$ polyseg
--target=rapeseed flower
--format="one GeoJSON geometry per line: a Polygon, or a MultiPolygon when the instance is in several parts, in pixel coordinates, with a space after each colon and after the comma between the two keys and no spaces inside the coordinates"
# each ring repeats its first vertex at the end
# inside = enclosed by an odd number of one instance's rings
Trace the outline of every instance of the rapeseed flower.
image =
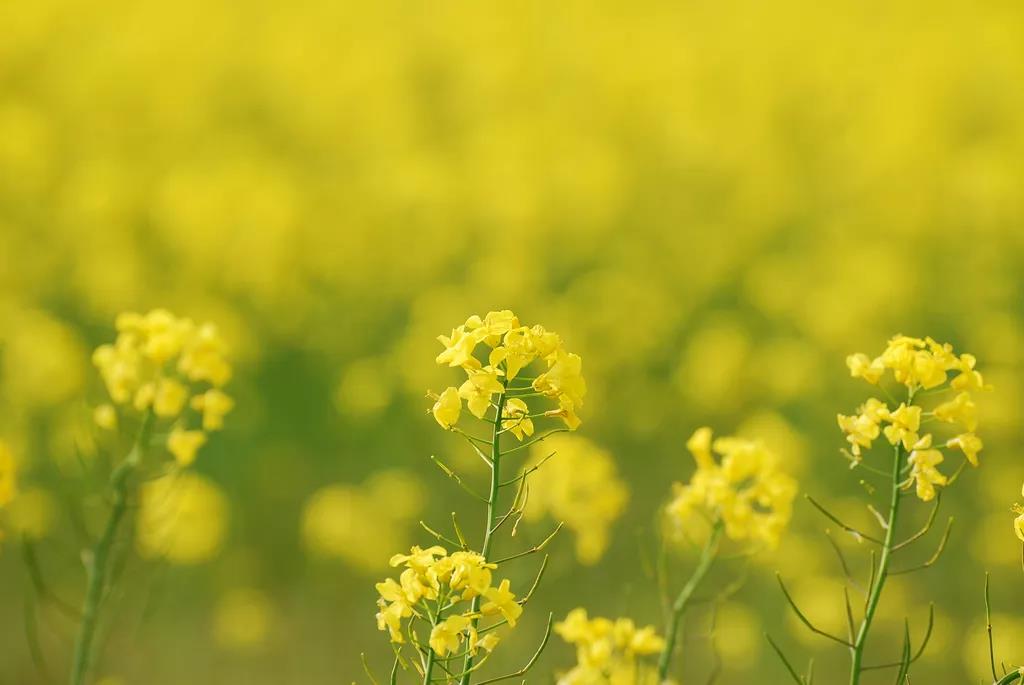
{"type": "Polygon", "coordinates": [[[688,482],[674,484],[674,496],[665,509],[670,531],[677,536],[683,532],[694,515],[705,516],[724,525],[725,534],[733,540],[757,542],[775,548],[791,517],[793,500],[797,491],[797,482],[781,470],[778,457],[760,441],[733,437],[713,439],[711,429],[704,427],[696,431],[686,443],[698,467],[688,482]]]}
{"type": "Polygon", "coordinates": [[[190,319],[177,317],[164,309],[155,309],[144,315],[129,312],[119,315],[116,321],[117,337],[113,343],[101,345],[93,353],[93,362],[101,374],[111,402],[99,404],[94,411],[94,422],[103,429],[114,430],[119,426],[119,412],[152,413],[155,418],[170,424],[165,447],[180,466],[188,466],[193,463],[209,432],[223,428],[224,416],[233,409],[234,401],[221,389],[231,376],[231,368],[226,358],[226,345],[212,323],[197,324],[190,319]]]}
{"type": "Polygon", "coordinates": [[[922,426],[929,421],[958,425],[961,431],[944,440],[944,448],[961,450],[967,463],[976,467],[983,442],[975,433],[978,425],[977,410],[971,391],[990,389],[980,372],[976,370],[976,358],[969,354],[955,354],[951,345],[941,344],[930,338],[917,338],[898,335],[890,339],[882,354],[872,359],[862,353],[850,355],[846,360],[851,376],[863,379],[873,385],[881,385],[889,371],[894,381],[906,387],[907,399],[893,409],[879,399],[871,398],[853,415],[838,415],[838,423],[851,447],[852,462],[854,466],[861,460],[863,451],[872,447],[874,440],[883,434],[889,443],[905,452],[910,469],[910,476],[903,484],[904,488],[914,487],[919,498],[925,502],[934,499],[938,488],[946,485],[952,480],[938,470],[945,457],[931,433],[921,434],[922,426]],[[929,410],[916,401],[922,398],[942,395],[951,391],[958,392],[953,398],[936,404],[929,410]]]}
{"type": "Polygon", "coordinates": [[[484,316],[471,315],[465,323],[453,329],[450,335],[437,337],[445,349],[435,358],[438,364],[463,369],[467,378],[458,386],[451,386],[438,395],[428,394],[435,402],[430,411],[440,426],[451,431],[459,421],[463,400],[473,417],[492,423],[489,412],[502,404],[502,418],[516,419],[503,422],[503,427],[521,441],[533,434],[533,418],[540,417],[561,419],[570,431],[580,426],[578,411],[583,404],[587,389],[583,375],[581,358],[565,349],[561,337],[539,325],[525,327],[510,310],[491,311],[484,316]],[[554,401],[557,407],[532,412],[526,398],[542,398],[554,401]],[[523,379],[521,372],[535,362],[545,365],[536,377],[523,379]]]}
{"type": "Polygon", "coordinates": [[[450,554],[441,546],[421,547],[413,546],[408,554],[394,554],[389,562],[392,567],[403,567],[398,579],[388,578],[376,584],[378,611],[376,617],[379,630],[388,632],[391,643],[402,645],[421,619],[431,627],[427,642],[438,658],[459,651],[464,644],[469,653],[474,654],[480,649],[492,651],[500,639],[493,630],[504,625],[514,628],[523,610],[523,600],[518,600],[510,588],[510,581],[503,578],[497,586],[492,584],[493,571],[498,568],[480,554],[469,550],[460,550],[450,554]],[[474,609],[474,600],[480,597],[486,599],[479,611],[474,609]],[[481,626],[479,622],[483,617],[496,619],[487,626],[481,626]]]}
{"type": "Polygon", "coordinates": [[[666,645],[653,626],[638,628],[630,618],[611,619],[600,617],[589,618],[586,609],[576,608],[569,612],[563,621],[555,624],[554,632],[576,648],[577,664],[569,671],[559,674],[557,685],[657,685],[656,671],[652,665],[645,663],[643,658],[660,652],[666,645]]]}

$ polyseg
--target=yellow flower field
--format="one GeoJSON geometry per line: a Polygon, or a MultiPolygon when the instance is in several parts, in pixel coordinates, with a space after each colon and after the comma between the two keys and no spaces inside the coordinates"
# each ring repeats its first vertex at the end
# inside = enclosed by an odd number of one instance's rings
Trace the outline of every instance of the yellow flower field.
{"type": "Polygon", "coordinates": [[[0,683],[95,685],[522,682],[579,685],[749,683],[1012,683],[1024,677],[1024,494],[1024,6],[1007,2],[724,2],[408,3],[38,0],[0,9],[0,683]]]}

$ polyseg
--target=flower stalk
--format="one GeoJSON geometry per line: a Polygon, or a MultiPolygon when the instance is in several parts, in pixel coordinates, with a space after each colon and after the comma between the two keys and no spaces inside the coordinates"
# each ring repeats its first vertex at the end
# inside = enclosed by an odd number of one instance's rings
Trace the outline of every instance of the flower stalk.
{"type": "MultiPolygon", "coordinates": [[[[487,500],[486,523],[483,542],[481,546],[481,553],[484,558],[489,558],[496,525],[499,495],[502,484],[500,478],[502,419],[506,400],[507,382],[503,376],[500,381],[502,389],[497,398],[495,405],[495,416],[493,424],[490,459],[490,485],[487,500]]],[[[463,674],[460,680],[460,685],[469,685],[474,660],[474,656],[471,652],[467,652],[464,663],[463,674]]],[[[480,605],[480,596],[473,599],[470,610],[475,613],[479,611],[480,605]]],[[[472,627],[476,628],[479,619],[474,618],[471,623],[472,627]]],[[[430,681],[424,680],[425,685],[430,681]]]]}
{"type": "Polygon", "coordinates": [[[703,548],[697,565],[693,573],[676,598],[671,607],[667,622],[665,642],[658,663],[658,682],[664,682],[668,675],[676,645],[679,628],[683,617],[690,604],[694,593],[712,566],[717,555],[724,527],[721,520],[717,520],[714,524],[708,540],[703,548]]]}
{"type": "Polygon", "coordinates": [[[111,509],[101,537],[91,551],[86,562],[87,578],[87,588],[74,650],[70,680],[70,685],[81,685],[85,683],[92,664],[93,643],[100,610],[107,588],[108,573],[112,549],[127,510],[130,479],[141,462],[150,437],[155,415],[150,411],[145,414],[135,441],[127,456],[113,471],[110,478],[111,509]]]}

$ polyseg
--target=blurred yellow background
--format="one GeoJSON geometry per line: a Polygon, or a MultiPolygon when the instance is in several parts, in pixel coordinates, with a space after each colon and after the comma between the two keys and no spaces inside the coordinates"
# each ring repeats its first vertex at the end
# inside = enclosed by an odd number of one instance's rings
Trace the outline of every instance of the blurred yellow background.
{"type": "MultiPolygon", "coordinates": [[[[935,336],[973,354],[997,390],[985,399],[982,464],[942,504],[958,516],[948,557],[938,567],[887,585],[881,635],[900,636],[905,612],[920,636],[930,598],[937,602],[936,635],[913,679],[928,682],[975,680],[987,670],[981,594],[984,569],[992,570],[997,634],[1008,650],[1024,643],[1019,558],[1008,511],[1024,475],[1019,449],[1024,338],[1024,6],[1017,2],[729,1],[505,3],[39,0],[0,9],[0,431],[25,471],[10,519],[33,538],[54,593],[77,603],[83,583],[68,464],[104,448],[83,437],[100,388],[88,359],[121,310],[157,307],[218,322],[235,349],[237,409],[196,468],[216,489],[219,538],[202,563],[127,562],[100,668],[108,684],[362,682],[360,651],[382,672],[391,664],[386,636],[374,627],[374,589],[391,554],[425,538],[416,520],[443,521],[455,503],[468,520],[476,510],[427,458],[442,455],[474,474],[460,443],[433,424],[424,393],[453,381],[435,362],[436,337],[472,314],[505,307],[560,332],[582,357],[590,389],[581,434],[609,453],[632,495],[601,559],[579,568],[571,534],[558,541],[545,584],[493,670],[517,666],[539,635],[548,606],[559,616],[579,604],[600,615],[630,614],[641,624],[660,621],[656,596],[639,560],[638,540],[671,482],[692,470],[682,443],[698,424],[765,437],[809,491],[862,518],[858,484],[840,456],[835,412],[848,412],[865,397],[842,363],[849,351],[877,354],[892,333],[935,336]]],[[[781,570],[806,608],[825,625],[843,621],[839,569],[814,511],[801,503],[782,549],[758,559],[742,592],[720,611],[716,641],[725,663],[721,682],[784,678],[760,633],[769,629],[795,654],[817,656],[819,674],[845,662],[845,654],[808,634],[785,611],[770,571],[781,570]]],[[[44,683],[25,636],[29,581],[16,544],[0,552],[0,683],[44,683]]],[[[73,626],[50,606],[38,610],[39,651],[62,681],[73,626]]],[[[709,668],[705,620],[696,616],[687,639],[687,682],[704,682],[709,668]]],[[[530,681],[572,665],[571,648],[554,640],[530,681]]],[[[873,663],[895,657],[895,646],[876,640],[873,663]]],[[[865,571],[866,549],[846,545],[865,571]]],[[[80,511],[91,526],[99,501],[80,511]]]]}

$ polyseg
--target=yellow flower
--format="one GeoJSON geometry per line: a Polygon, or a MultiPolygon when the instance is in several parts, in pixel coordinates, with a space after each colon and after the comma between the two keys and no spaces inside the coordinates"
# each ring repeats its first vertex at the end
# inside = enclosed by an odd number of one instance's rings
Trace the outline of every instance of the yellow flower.
{"type": "Polygon", "coordinates": [[[13,499],[16,493],[17,473],[17,466],[13,455],[5,443],[0,440],[0,508],[8,505],[13,499]]]}
{"type": "Polygon", "coordinates": [[[136,529],[136,546],[141,556],[148,558],[163,558],[175,564],[196,564],[207,560],[219,552],[227,530],[228,506],[225,496],[215,484],[190,470],[168,475],[145,483],[141,487],[136,529]]]}
{"type": "Polygon", "coordinates": [[[530,451],[530,458],[524,468],[531,468],[543,462],[536,476],[531,480],[525,515],[527,520],[535,521],[547,514],[555,520],[564,522],[566,528],[575,534],[575,555],[581,563],[590,565],[599,561],[608,546],[611,528],[624,511],[629,498],[629,489],[618,474],[615,459],[611,454],[587,439],[573,435],[553,435],[542,443],[535,444],[530,451]]]}
{"type": "Polygon", "coordinates": [[[152,402],[153,410],[156,415],[160,417],[171,418],[176,417],[181,411],[188,397],[188,390],[183,384],[176,380],[167,378],[163,378],[158,382],[152,402]]]}
{"type": "Polygon", "coordinates": [[[199,448],[205,444],[207,437],[203,431],[195,430],[184,430],[175,426],[167,438],[167,448],[180,466],[189,466],[194,462],[199,448]]]}
{"type": "Polygon", "coordinates": [[[711,452],[712,437],[713,433],[711,427],[702,427],[695,430],[685,445],[694,458],[697,464],[698,469],[710,469],[715,467],[715,462],[711,452]]]}
{"type": "Polygon", "coordinates": [[[837,419],[840,429],[847,434],[847,441],[851,443],[853,455],[859,456],[862,448],[870,448],[874,441],[880,434],[880,423],[888,414],[888,410],[885,404],[875,398],[869,398],[858,410],[858,414],[850,416],[838,415],[837,419]]]}
{"type": "Polygon", "coordinates": [[[491,587],[484,592],[484,596],[488,601],[482,605],[481,612],[485,615],[494,615],[499,613],[507,620],[509,625],[514,627],[518,618],[523,611],[522,606],[515,601],[515,595],[509,591],[510,584],[508,579],[503,579],[498,587],[491,587]]]}
{"type": "Polygon", "coordinates": [[[436,400],[431,411],[436,421],[444,428],[450,430],[458,421],[461,413],[462,401],[457,388],[453,387],[448,387],[436,400]]]}
{"type": "Polygon", "coordinates": [[[478,649],[482,648],[488,652],[492,652],[499,642],[500,638],[496,633],[492,632],[487,633],[483,638],[480,638],[477,629],[470,628],[469,633],[469,638],[468,647],[471,653],[476,654],[478,649]]]}
{"type": "Polygon", "coordinates": [[[224,416],[234,408],[234,402],[232,398],[219,389],[214,388],[192,398],[191,404],[192,408],[202,413],[202,425],[204,430],[210,431],[222,429],[224,416]]]}
{"type": "Polygon", "coordinates": [[[933,412],[934,416],[939,420],[950,423],[959,423],[966,427],[968,432],[973,432],[977,429],[976,406],[968,392],[961,392],[955,398],[936,407],[933,412]]]}
{"type": "Polygon", "coordinates": [[[554,631],[567,642],[576,646],[577,665],[568,672],[561,674],[557,682],[561,685],[657,685],[654,670],[637,657],[659,653],[664,648],[664,640],[657,635],[653,626],[637,629],[633,621],[627,618],[621,618],[614,621],[600,616],[588,621],[586,610],[579,608],[572,610],[563,621],[555,624],[554,631]]]}
{"type": "MultiPolygon", "coordinates": [[[[490,422],[500,418],[503,426],[521,440],[533,433],[536,416],[561,419],[570,430],[575,430],[580,424],[578,413],[586,393],[586,384],[581,371],[582,363],[580,357],[565,350],[560,337],[538,325],[530,327],[521,325],[514,313],[508,310],[490,312],[484,317],[472,316],[463,324],[453,329],[451,336],[438,336],[445,349],[437,356],[437,363],[463,368],[468,377],[458,388],[458,394],[476,418],[490,422]],[[541,394],[557,402],[557,409],[538,408],[531,418],[516,395],[541,394]],[[548,367],[527,385],[514,383],[522,370],[536,360],[542,360],[548,367]],[[488,409],[497,404],[494,399],[495,394],[506,394],[508,401],[501,417],[487,418],[488,409]],[[491,347],[485,367],[475,355],[476,346],[481,343],[491,347]]],[[[435,417],[443,427],[450,428],[452,422],[446,417],[439,417],[437,411],[443,409],[454,412],[454,402],[446,405],[434,404],[435,417]]]]}
{"type": "Polygon", "coordinates": [[[93,420],[98,427],[104,430],[116,430],[118,423],[118,417],[116,409],[112,404],[104,403],[96,407],[93,412],[93,420]]]}
{"type": "Polygon", "coordinates": [[[566,396],[574,408],[582,406],[584,397],[586,393],[586,384],[581,372],[582,362],[578,355],[559,350],[554,361],[548,370],[536,378],[533,383],[533,388],[537,391],[550,396],[566,396]]]}
{"type": "Polygon", "coordinates": [[[978,454],[983,448],[983,443],[981,439],[973,433],[964,433],[948,440],[946,444],[947,447],[960,449],[972,466],[978,466],[978,454]]]}
{"type": "Polygon", "coordinates": [[[472,619],[461,615],[452,615],[432,628],[429,640],[429,645],[434,652],[443,657],[449,652],[456,652],[463,637],[463,633],[470,625],[472,619]]]}
{"type": "Polygon", "coordinates": [[[861,378],[874,385],[878,383],[885,370],[885,367],[881,358],[871,359],[865,354],[861,353],[857,353],[847,357],[846,363],[850,370],[851,377],[857,378],[861,378]]]}
{"type": "Polygon", "coordinates": [[[251,649],[259,646],[267,639],[273,620],[271,604],[265,593],[256,590],[245,588],[233,588],[220,598],[215,607],[212,630],[214,638],[220,646],[230,649],[251,649]]]}
{"type": "Polygon", "coordinates": [[[401,619],[410,617],[413,613],[411,607],[403,600],[397,600],[387,604],[383,599],[378,602],[380,610],[376,615],[378,630],[388,630],[392,642],[400,644],[405,642],[402,630],[401,619]]]}
{"type": "Polygon", "coordinates": [[[420,573],[425,573],[435,562],[435,558],[447,555],[446,549],[437,545],[424,549],[414,545],[411,549],[410,554],[407,555],[397,554],[391,557],[389,564],[393,567],[403,565],[420,573]]]}
{"type": "Polygon", "coordinates": [[[207,382],[216,387],[223,387],[231,378],[231,368],[225,358],[226,344],[213,324],[207,323],[199,327],[186,341],[178,365],[178,370],[193,382],[207,382]]]}
{"type": "Polygon", "coordinates": [[[487,366],[480,370],[468,370],[469,378],[458,388],[458,393],[461,398],[466,400],[468,409],[478,418],[483,418],[491,404],[491,399],[494,394],[503,392],[504,387],[498,379],[498,371],[495,367],[487,366]]]}
{"type": "Polygon", "coordinates": [[[1013,523],[1015,534],[1024,543],[1024,508],[1018,504],[1013,506],[1012,511],[1017,515],[1013,523]]]}
{"type": "Polygon", "coordinates": [[[441,364],[446,364],[450,367],[474,368],[479,366],[479,361],[472,356],[478,341],[476,337],[466,331],[465,325],[453,329],[450,337],[438,336],[438,340],[445,346],[445,350],[436,357],[436,363],[441,364]]]}
{"type": "Polygon", "coordinates": [[[664,510],[673,537],[684,537],[688,523],[695,514],[720,518],[725,525],[725,534],[732,539],[758,541],[770,547],[776,547],[792,513],[792,503],[797,491],[796,482],[780,470],[777,456],[758,441],[732,437],[714,440],[709,447],[721,457],[717,463],[707,445],[712,433],[699,430],[690,441],[699,466],[688,483],[675,483],[673,498],[664,510]]]}
{"type": "Polygon", "coordinates": [[[512,432],[521,442],[525,437],[534,435],[534,425],[532,420],[528,415],[530,410],[524,400],[517,398],[510,398],[505,403],[502,415],[508,419],[502,422],[502,429],[512,432]]]}
{"type": "Polygon", "coordinates": [[[917,432],[920,426],[921,410],[920,406],[908,406],[903,402],[897,409],[889,413],[888,418],[890,425],[886,426],[884,430],[885,435],[889,442],[894,445],[902,443],[904,448],[909,450],[918,440],[917,432]]]}
{"type": "Polygon", "coordinates": [[[911,478],[916,484],[916,493],[921,500],[926,502],[934,499],[936,493],[935,486],[938,485],[942,486],[947,484],[947,478],[937,470],[936,466],[943,461],[943,454],[937,449],[931,449],[931,435],[926,435],[916,444],[907,461],[911,466],[911,478]]]}
{"type": "Polygon", "coordinates": [[[458,551],[451,555],[452,568],[448,583],[453,590],[463,590],[462,599],[470,599],[484,593],[491,584],[491,571],[497,568],[496,564],[488,563],[482,555],[474,552],[458,551]]]}
{"type": "Polygon", "coordinates": [[[479,342],[483,342],[493,348],[497,346],[504,335],[510,331],[520,326],[519,321],[515,314],[509,310],[488,312],[482,320],[477,316],[471,316],[466,322],[465,327],[472,332],[473,337],[479,342]]]}

